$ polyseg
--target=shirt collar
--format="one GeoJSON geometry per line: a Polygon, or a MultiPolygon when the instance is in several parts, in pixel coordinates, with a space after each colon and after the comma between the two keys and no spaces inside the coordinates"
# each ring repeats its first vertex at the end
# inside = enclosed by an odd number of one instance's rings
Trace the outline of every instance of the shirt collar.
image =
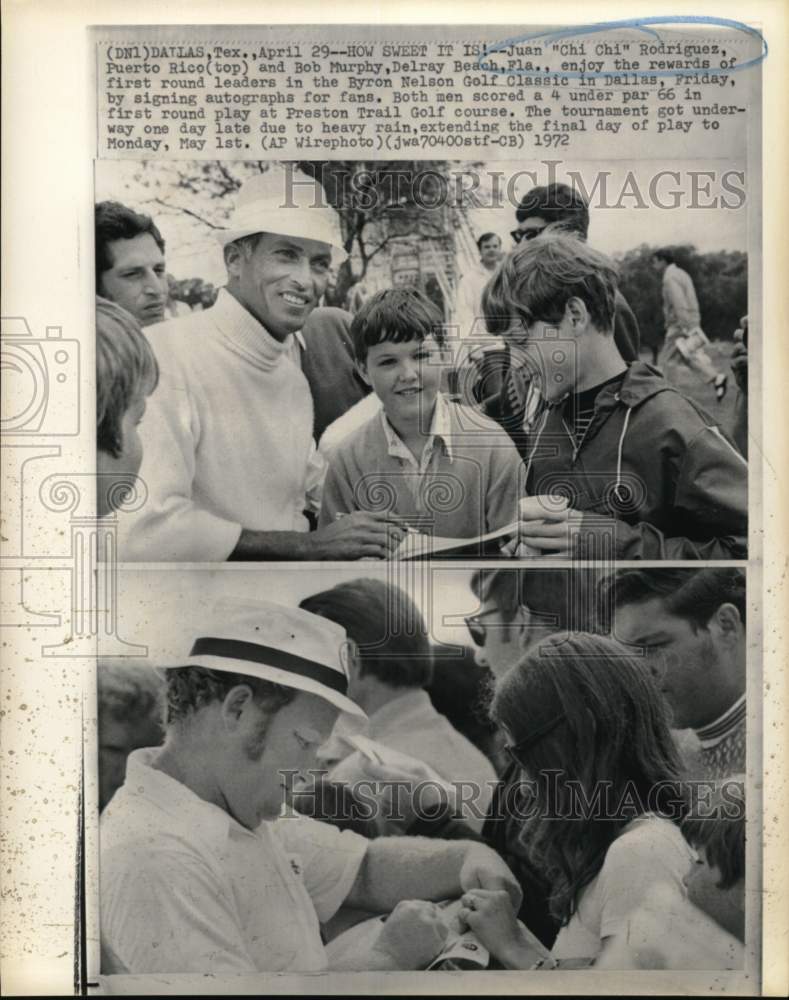
{"type": "Polygon", "coordinates": [[[746,695],[742,694],[721,716],[707,725],[696,730],[696,734],[704,748],[712,747],[736,730],[745,721],[746,713],[746,695]]]}
{"type": "Polygon", "coordinates": [[[127,759],[126,777],[123,788],[131,795],[140,796],[174,819],[173,826],[181,827],[191,831],[192,835],[209,842],[218,850],[226,844],[232,828],[236,832],[241,832],[254,836],[253,832],[246,829],[221,808],[201,798],[179,781],[151,765],[161,748],[156,747],[134,750],[127,759]]]}
{"type": "MultiPolygon", "coordinates": [[[[453,456],[451,441],[451,422],[449,405],[440,391],[436,396],[436,401],[429,434],[424,446],[420,468],[422,472],[426,466],[426,460],[432,452],[438,440],[443,445],[445,454],[451,463],[453,456]]],[[[414,457],[389,422],[382,407],[380,415],[390,457],[398,457],[416,466],[414,457]]]]}
{"type": "Polygon", "coordinates": [[[373,738],[393,726],[398,729],[408,717],[431,714],[432,703],[427,692],[422,689],[405,689],[402,693],[383,705],[369,716],[368,734],[373,738]]]}
{"type": "Polygon", "coordinates": [[[283,357],[291,355],[293,350],[293,342],[290,336],[281,341],[272,336],[266,329],[226,288],[221,288],[214,306],[206,313],[214,322],[220,333],[238,352],[243,354],[264,368],[271,369],[280,362],[283,357]]]}

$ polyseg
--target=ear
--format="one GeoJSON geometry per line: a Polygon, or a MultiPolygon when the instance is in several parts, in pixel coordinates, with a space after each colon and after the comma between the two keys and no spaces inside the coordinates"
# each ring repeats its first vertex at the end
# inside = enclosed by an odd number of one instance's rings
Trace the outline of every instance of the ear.
{"type": "Polygon", "coordinates": [[[347,671],[349,679],[349,685],[353,685],[359,680],[360,672],[360,658],[358,648],[355,642],[350,639],[346,639],[340,650],[340,656],[341,662],[347,671]]]}
{"type": "Polygon", "coordinates": [[[240,728],[254,701],[252,689],[246,684],[234,686],[228,693],[221,706],[221,716],[223,723],[228,730],[234,731],[240,728]]]}
{"type": "Polygon", "coordinates": [[[369,378],[367,371],[367,367],[365,362],[356,362],[355,365],[357,371],[359,375],[366,385],[372,388],[372,384],[369,378]]]}
{"type": "Polygon", "coordinates": [[[589,314],[586,305],[583,300],[577,297],[572,297],[567,302],[565,311],[565,315],[571,322],[574,328],[581,329],[585,328],[589,320],[589,314]]]}
{"type": "Polygon", "coordinates": [[[742,620],[738,609],[732,603],[724,603],[716,610],[710,623],[710,628],[717,632],[722,640],[729,642],[737,641],[741,636],[743,628],[742,620]]]}
{"type": "Polygon", "coordinates": [[[236,243],[229,243],[224,248],[224,261],[229,278],[237,278],[240,273],[243,256],[243,249],[236,243]]]}
{"type": "Polygon", "coordinates": [[[517,643],[520,648],[525,649],[529,643],[530,639],[528,631],[525,627],[524,610],[522,605],[518,605],[512,620],[512,625],[518,625],[519,629],[517,636],[517,643]]]}

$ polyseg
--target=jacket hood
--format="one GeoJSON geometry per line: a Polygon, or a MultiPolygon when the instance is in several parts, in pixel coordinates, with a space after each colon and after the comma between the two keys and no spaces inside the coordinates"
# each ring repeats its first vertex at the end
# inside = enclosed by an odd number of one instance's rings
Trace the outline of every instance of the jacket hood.
{"type": "MultiPolygon", "coordinates": [[[[660,370],[644,362],[636,361],[629,365],[623,381],[617,392],[610,394],[613,400],[620,401],[630,409],[635,408],[662,392],[676,392],[675,388],[667,381],[660,370]]],[[[599,402],[603,402],[609,393],[604,389],[599,398],[599,402]]]]}

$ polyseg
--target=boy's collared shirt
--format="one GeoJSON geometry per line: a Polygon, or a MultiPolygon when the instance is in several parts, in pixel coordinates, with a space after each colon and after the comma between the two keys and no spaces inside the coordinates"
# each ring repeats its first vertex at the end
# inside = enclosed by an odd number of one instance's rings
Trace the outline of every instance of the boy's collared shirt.
{"type": "Polygon", "coordinates": [[[389,422],[382,408],[380,415],[388,447],[388,454],[411,466],[415,470],[424,474],[429,467],[432,458],[438,448],[443,448],[443,453],[451,464],[452,460],[451,425],[448,405],[442,394],[437,393],[429,434],[418,462],[389,422]]]}
{"type": "Polygon", "coordinates": [[[429,435],[418,463],[380,413],[375,413],[331,450],[319,521],[322,526],[351,511],[386,509],[414,529],[431,532],[435,537],[471,539],[509,524],[517,517],[519,497],[523,496],[524,468],[510,439],[496,423],[439,395],[429,435]]]}

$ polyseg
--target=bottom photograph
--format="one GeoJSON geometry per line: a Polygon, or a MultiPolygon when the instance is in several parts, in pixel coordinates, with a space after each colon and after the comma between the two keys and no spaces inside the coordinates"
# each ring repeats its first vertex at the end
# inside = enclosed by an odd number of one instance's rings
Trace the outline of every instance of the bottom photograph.
{"type": "Polygon", "coordinates": [[[288,973],[484,970],[742,970],[745,964],[746,578],[737,568],[545,569],[477,569],[389,563],[366,566],[119,569],[116,633],[97,669],[97,741],[90,764],[98,815],[98,921],[102,983],[110,991],[119,977],[288,973]]]}

